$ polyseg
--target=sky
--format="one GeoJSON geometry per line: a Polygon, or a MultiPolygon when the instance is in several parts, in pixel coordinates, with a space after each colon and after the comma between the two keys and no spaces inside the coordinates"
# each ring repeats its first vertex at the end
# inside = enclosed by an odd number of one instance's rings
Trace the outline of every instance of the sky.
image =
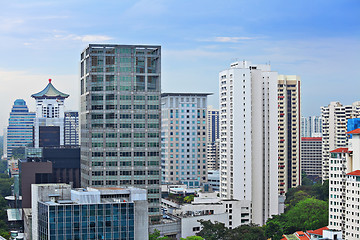
{"type": "Polygon", "coordinates": [[[0,26],[0,130],[7,126],[9,114],[14,101],[19,98],[25,99],[31,111],[35,111],[35,101],[29,96],[40,91],[47,85],[49,77],[57,89],[70,95],[66,102],[66,110],[79,110],[79,72],[80,52],[90,43],[129,44],[154,44],[162,46],[162,92],[205,92],[214,93],[209,99],[209,104],[218,107],[218,74],[236,60],[248,60],[255,64],[270,63],[272,70],[280,74],[297,75],[301,76],[301,111],[303,116],[320,115],[320,107],[327,105],[332,101],[339,101],[345,105],[359,100],[360,78],[360,0],[305,0],[301,1],[267,0],[225,0],[221,1],[209,0],[131,0],[97,1],[93,0],[31,1],[1,1],[0,26]]]}

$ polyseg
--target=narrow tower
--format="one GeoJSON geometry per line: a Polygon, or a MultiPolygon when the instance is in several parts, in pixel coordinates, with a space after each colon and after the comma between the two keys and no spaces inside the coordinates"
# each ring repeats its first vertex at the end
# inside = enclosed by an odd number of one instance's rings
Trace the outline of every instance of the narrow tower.
{"type": "Polygon", "coordinates": [[[64,146],[64,101],[69,95],[61,92],[56,89],[52,84],[50,78],[48,85],[41,91],[35,94],[31,95],[36,101],[36,115],[34,123],[34,147],[59,146],[64,146]]]}

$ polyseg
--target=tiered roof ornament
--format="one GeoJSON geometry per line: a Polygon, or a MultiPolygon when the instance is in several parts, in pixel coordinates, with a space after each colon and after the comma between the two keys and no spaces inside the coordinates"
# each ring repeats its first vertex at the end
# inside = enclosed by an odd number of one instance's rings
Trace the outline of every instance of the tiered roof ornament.
{"type": "Polygon", "coordinates": [[[50,98],[57,99],[61,98],[64,99],[68,97],[69,97],[69,95],[61,92],[56,89],[52,84],[51,81],[53,80],[49,79],[49,82],[47,86],[41,91],[37,93],[31,95],[31,97],[32,97],[36,99],[44,99],[44,98],[48,99],[50,98]]]}

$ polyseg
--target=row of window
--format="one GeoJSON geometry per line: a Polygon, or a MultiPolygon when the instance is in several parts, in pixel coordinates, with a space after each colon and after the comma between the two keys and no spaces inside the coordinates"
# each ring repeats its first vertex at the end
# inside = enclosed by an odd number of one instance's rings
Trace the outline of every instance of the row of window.
{"type": "Polygon", "coordinates": [[[126,170],[122,170],[120,171],[92,171],[92,176],[105,176],[103,175],[110,176],[114,176],[118,175],[123,176],[142,175],[159,175],[159,171],[155,170],[142,171],[136,170],[132,171],[126,170]]]}
{"type": "Polygon", "coordinates": [[[159,156],[159,152],[146,152],[148,153],[143,152],[105,152],[105,155],[104,152],[92,152],[92,157],[103,157],[104,155],[108,157],[115,156],[125,157],[129,157],[134,156],[134,157],[155,156],[159,156]],[[131,154],[133,153],[133,155],[131,154]]]}
{"type": "MultiPolygon", "coordinates": [[[[94,138],[104,138],[102,137],[109,138],[145,138],[146,134],[146,133],[92,133],[91,137],[94,138]]],[[[149,138],[157,138],[159,137],[159,133],[147,133],[147,136],[149,138]]]]}

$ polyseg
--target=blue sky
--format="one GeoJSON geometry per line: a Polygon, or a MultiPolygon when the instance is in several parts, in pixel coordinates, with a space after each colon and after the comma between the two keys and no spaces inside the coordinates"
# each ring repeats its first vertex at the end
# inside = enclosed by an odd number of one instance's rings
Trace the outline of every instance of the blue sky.
{"type": "Polygon", "coordinates": [[[80,53],[88,43],[149,44],[158,44],[162,46],[162,90],[168,92],[174,91],[185,92],[214,92],[213,96],[209,98],[209,103],[218,106],[218,73],[228,67],[232,61],[245,59],[257,64],[271,63],[272,69],[280,74],[292,74],[302,76],[302,112],[304,116],[320,114],[320,106],[326,105],[331,101],[339,101],[346,105],[359,100],[360,74],[360,2],[356,0],[326,1],[322,0],[286,1],[274,0],[270,1],[256,0],[217,1],[189,0],[177,1],[173,0],[107,1],[80,0],[76,1],[2,1],[0,19],[0,128],[5,127],[13,101],[18,98],[24,98],[33,111],[35,103],[30,95],[41,90],[46,86],[48,78],[52,78],[56,88],[72,96],[67,100],[67,109],[78,110],[79,100],[79,59],[80,53]]]}

